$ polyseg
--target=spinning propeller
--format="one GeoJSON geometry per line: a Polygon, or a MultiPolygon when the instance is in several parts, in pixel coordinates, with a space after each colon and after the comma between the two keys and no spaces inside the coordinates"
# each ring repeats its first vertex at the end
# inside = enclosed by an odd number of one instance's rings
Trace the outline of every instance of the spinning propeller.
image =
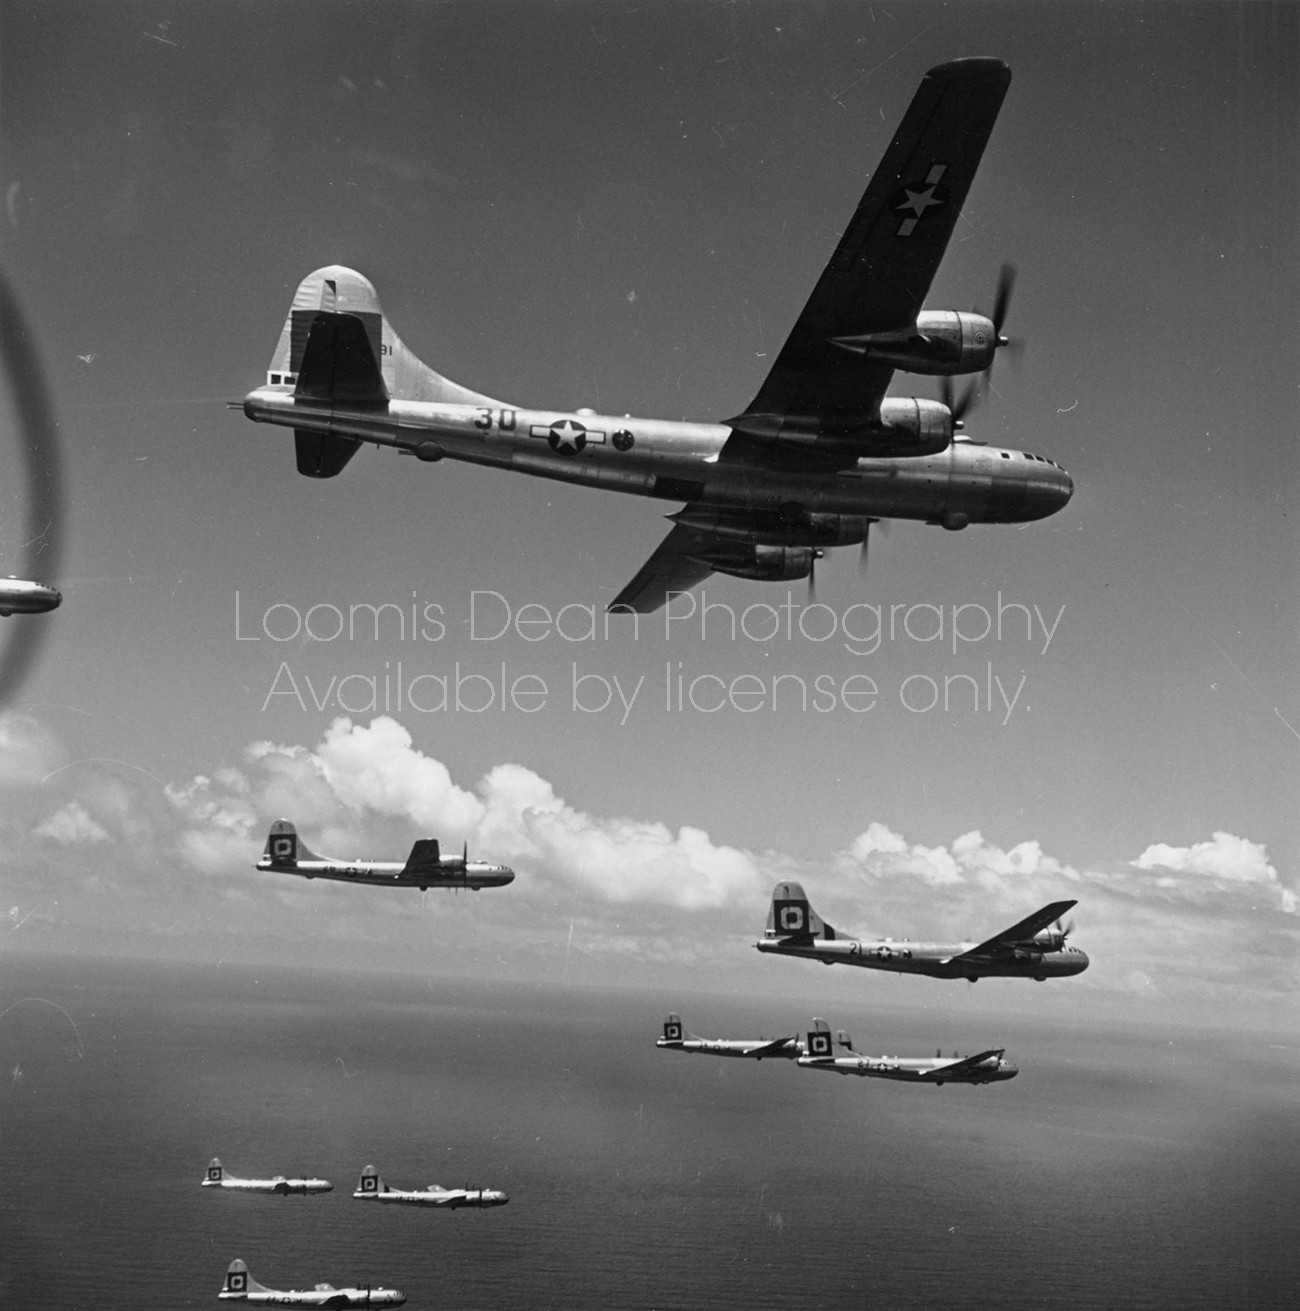
{"type": "Polygon", "coordinates": [[[1004,263],[999,275],[991,321],[993,326],[995,354],[983,372],[968,383],[959,398],[955,399],[951,377],[941,377],[941,400],[952,412],[955,428],[960,428],[962,419],[977,401],[982,400],[990,391],[993,365],[998,349],[1009,348],[1016,352],[1023,350],[1024,341],[1007,337],[1002,330],[1006,320],[1016,277],[1015,265],[1004,263]]]}

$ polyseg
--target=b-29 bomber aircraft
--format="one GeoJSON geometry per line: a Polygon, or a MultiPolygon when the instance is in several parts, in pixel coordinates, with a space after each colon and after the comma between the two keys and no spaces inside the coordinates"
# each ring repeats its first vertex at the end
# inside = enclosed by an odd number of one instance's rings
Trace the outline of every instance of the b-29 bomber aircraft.
{"type": "Polygon", "coordinates": [[[447,1189],[433,1183],[423,1190],[394,1189],[385,1184],[373,1165],[367,1165],[361,1173],[353,1198],[388,1204],[395,1204],[446,1209],[483,1208],[505,1205],[510,1199],[504,1191],[491,1189],[447,1189]]]}
{"type": "Polygon", "coordinates": [[[797,1035],[772,1040],[762,1039],[705,1039],[686,1032],[679,1014],[671,1013],[665,1019],[662,1036],[655,1041],[658,1048],[692,1053],[759,1060],[766,1058],[793,1059],[799,1056],[804,1047],[797,1035]]]}
{"type": "Polygon", "coordinates": [[[327,1283],[317,1284],[313,1290],[275,1290],[267,1288],[252,1277],[244,1260],[236,1259],[229,1266],[222,1289],[218,1294],[219,1299],[261,1304],[294,1305],[329,1308],[399,1306],[405,1304],[406,1296],[397,1290],[368,1285],[338,1289],[327,1283]]]}
{"type": "Polygon", "coordinates": [[[423,839],[416,841],[406,862],[338,861],[317,855],[302,842],[290,820],[278,820],[271,827],[264,850],[256,865],[257,870],[293,874],[308,878],[320,878],[385,886],[414,886],[425,892],[429,887],[473,890],[508,885],[515,877],[513,870],[502,864],[468,860],[467,844],[460,856],[442,856],[437,839],[423,839]]]}
{"type": "Polygon", "coordinates": [[[269,1193],[285,1196],[296,1194],[303,1195],[333,1191],[333,1184],[328,1180],[316,1178],[289,1178],[279,1175],[264,1179],[247,1179],[229,1175],[225,1170],[219,1158],[213,1157],[208,1166],[200,1186],[248,1192],[269,1193]]]}
{"type": "Polygon", "coordinates": [[[814,1017],[812,1030],[808,1032],[806,1052],[797,1058],[799,1068],[830,1070],[841,1074],[942,1086],[946,1083],[984,1084],[1015,1078],[1019,1071],[1015,1064],[1004,1059],[1005,1048],[991,1049],[964,1058],[956,1054],[949,1060],[937,1052],[935,1058],[877,1057],[858,1054],[844,1030],[837,1031],[835,1046],[826,1020],[814,1017]]]}
{"type": "Polygon", "coordinates": [[[717,571],[750,580],[808,579],[826,547],[861,543],[864,564],[870,527],[884,518],[917,520],[956,531],[974,523],[1024,523],[1048,516],[1068,503],[1074,487],[1066,470],[1042,456],[980,444],[961,435],[963,414],[979,390],[977,382],[954,401],[950,378],[989,371],[1000,346],[1013,278],[1005,266],[991,314],[922,309],[1010,83],[1010,70],[998,59],[974,58],[943,64],[927,73],[824,272],[756,396],[740,414],[720,422],[682,422],[519,407],[459,386],[421,362],[393,332],[370,281],[351,269],[331,265],[307,275],[298,288],[263,385],[247,395],[241,405],[248,419],[293,428],[298,471],[314,479],[337,476],[364,442],[392,447],[430,463],[449,458],[573,483],[685,503],[668,517],[675,527],[608,608],[648,614],[717,571]],[[895,369],[941,377],[944,400],[885,396],[895,369]]]}
{"type": "Polygon", "coordinates": [[[1087,954],[1066,944],[1072,926],[1060,926],[1060,917],[1078,903],[1074,900],[1055,901],[982,942],[939,943],[892,940],[862,941],[846,938],[815,912],[799,882],[780,882],[774,889],[764,937],[754,944],[760,952],[812,959],[828,965],[839,963],[899,973],[920,974],[938,978],[965,978],[972,983],[983,977],[1028,977],[1038,980],[1079,974],[1090,964],[1087,954]]]}

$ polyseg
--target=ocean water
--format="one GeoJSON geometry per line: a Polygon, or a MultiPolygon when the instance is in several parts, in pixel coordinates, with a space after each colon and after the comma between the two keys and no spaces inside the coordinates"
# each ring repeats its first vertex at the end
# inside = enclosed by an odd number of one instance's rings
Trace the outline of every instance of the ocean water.
{"type": "MultiPolygon", "coordinates": [[[[1300,1127],[1296,1048],[1285,1039],[1178,1031],[1042,1032],[1016,1043],[1021,1077],[996,1087],[927,1089],[657,1051],[662,1013],[699,1004],[657,994],[10,957],[0,964],[0,1302],[61,1308],[183,1308],[213,1304],[229,1260],[243,1256],[260,1282],[279,1288],[372,1281],[403,1289],[412,1308],[695,1308],[898,1307],[1243,1308],[1300,1306],[1294,1254],[1300,1227],[1300,1127]],[[446,1213],[367,1206],[349,1197],[366,1162],[393,1184],[503,1187],[512,1201],[495,1211],[446,1213]],[[308,1173],[332,1178],[336,1191],[318,1198],[235,1196],[198,1187],[211,1155],[238,1174],[308,1173]]],[[[710,998],[708,1032],[743,1035],[763,1027],[752,1003],[710,998]]],[[[913,1020],[894,1015],[875,1028],[881,1048],[914,1049],[913,1020]]]]}

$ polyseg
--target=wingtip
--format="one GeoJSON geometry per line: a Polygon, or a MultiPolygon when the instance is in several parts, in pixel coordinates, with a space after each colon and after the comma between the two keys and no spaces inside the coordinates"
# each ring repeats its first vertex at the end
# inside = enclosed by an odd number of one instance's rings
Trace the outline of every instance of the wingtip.
{"type": "Polygon", "coordinates": [[[988,56],[968,56],[945,62],[930,69],[927,76],[940,76],[960,73],[965,75],[980,74],[987,76],[1011,78],[1011,67],[999,58],[988,56]]]}

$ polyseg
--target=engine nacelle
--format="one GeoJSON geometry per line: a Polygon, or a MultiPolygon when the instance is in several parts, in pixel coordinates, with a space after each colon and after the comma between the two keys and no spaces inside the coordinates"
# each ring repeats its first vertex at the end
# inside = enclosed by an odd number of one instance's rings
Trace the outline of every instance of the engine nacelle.
{"type": "Polygon", "coordinates": [[[1031,944],[1034,950],[1042,952],[1058,952],[1064,949],[1066,939],[1066,935],[1059,931],[1045,930],[1036,935],[1032,940],[1031,944]]]}
{"type": "Polygon", "coordinates": [[[921,398],[885,397],[877,413],[796,414],[747,412],[725,421],[733,430],[763,440],[777,441],[789,447],[804,446],[810,452],[830,458],[846,455],[852,458],[884,458],[938,454],[949,447],[956,424],[949,408],[942,402],[921,398]]]}
{"type": "Polygon", "coordinates": [[[768,545],[754,545],[726,542],[717,544],[697,557],[716,571],[738,577],[761,581],[782,581],[802,579],[810,574],[815,559],[821,558],[822,552],[815,548],[804,546],[793,547],[768,545]]]}
{"type": "Polygon", "coordinates": [[[991,365],[997,345],[997,332],[991,320],[976,312],[924,311],[917,315],[916,328],[835,338],[834,342],[845,349],[887,363],[900,370],[925,375],[951,375],[983,371],[991,365]]]}
{"type": "Polygon", "coordinates": [[[779,510],[762,512],[696,509],[687,509],[667,517],[675,522],[719,537],[752,545],[805,546],[836,546],[860,543],[867,534],[873,520],[867,516],[805,511],[794,506],[790,511],[779,510]]]}
{"type": "MultiPolygon", "coordinates": [[[[881,443],[885,448],[878,453],[887,456],[919,456],[942,453],[951,444],[954,427],[953,415],[942,402],[921,398],[886,397],[882,402],[880,411],[881,443]]],[[[875,442],[868,441],[864,444],[874,446],[875,442]]]]}

